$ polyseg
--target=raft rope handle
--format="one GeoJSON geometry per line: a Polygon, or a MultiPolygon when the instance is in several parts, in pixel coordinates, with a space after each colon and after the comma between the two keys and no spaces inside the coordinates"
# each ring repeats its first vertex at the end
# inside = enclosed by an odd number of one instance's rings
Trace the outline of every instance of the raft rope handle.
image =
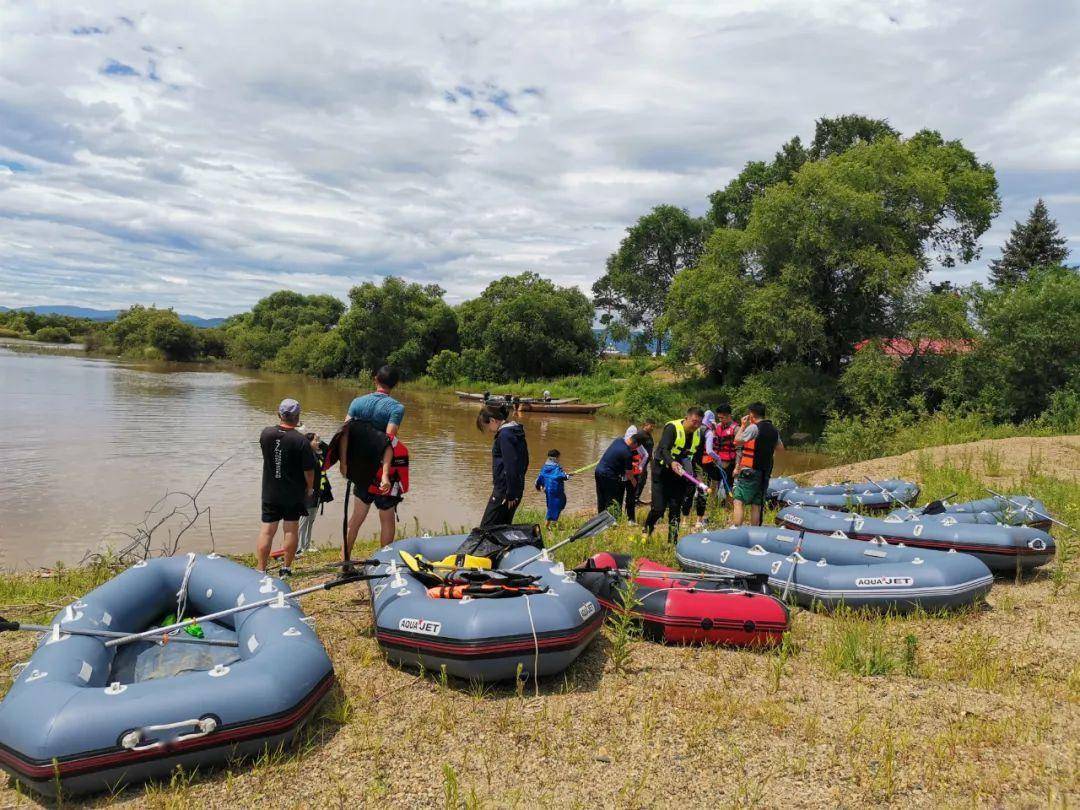
{"type": "Polygon", "coordinates": [[[188,587],[191,575],[195,564],[196,556],[195,552],[188,552],[188,559],[180,587],[176,594],[177,598],[177,610],[176,617],[177,621],[182,620],[187,604],[188,587]]]}
{"type": "Polygon", "coordinates": [[[180,728],[193,727],[199,730],[192,733],[178,736],[173,742],[178,742],[205,736],[217,730],[219,725],[218,720],[212,716],[206,716],[172,723],[144,726],[125,733],[121,739],[121,745],[126,749],[137,752],[151,750],[166,745],[165,741],[159,740],[143,745],[139,745],[147,732],[166,731],[180,728]]]}
{"type": "Polygon", "coordinates": [[[534,682],[534,695],[539,698],[539,649],[538,638],[532,613],[531,611],[530,596],[525,593],[524,598],[529,619],[531,632],[534,645],[534,668],[532,673],[532,677],[534,682]]]}

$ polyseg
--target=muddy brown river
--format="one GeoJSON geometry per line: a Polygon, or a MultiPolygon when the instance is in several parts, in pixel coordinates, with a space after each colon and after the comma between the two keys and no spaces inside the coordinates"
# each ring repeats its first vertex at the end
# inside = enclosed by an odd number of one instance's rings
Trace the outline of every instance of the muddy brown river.
{"type": "MultiPolygon", "coordinates": [[[[226,462],[206,486],[198,505],[210,509],[180,540],[185,550],[252,551],[259,527],[261,462],[257,440],[262,427],[274,423],[276,406],[286,395],[302,402],[304,424],[328,437],[340,423],[354,394],[367,392],[344,384],[270,373],[223,370],[183,364],[135,364],[71,354],[43,354],[0,345],[0,388],[6,429],[0,435],[0,569],[18,569],[79,561],[87,551],[119,546],[154,504],[153,523],[189,502],[180,492],[194,492],[217,465],[226,462]]],[[[411,453],[411,490],[399,510],[401,525],[411,533],[470,527],[479,519],[490,490],[490,438],[475,429],[476,404],[459,402],[454,396],[405,388],[397,393],[407,410],[400,434],[411,453]]],[[[522,415],[532,458],[530,485],[549,448],[559,448],[566,470],[590,464],[627,425],[623,420],[607,416],[522,415]]],[[[316,523],[313,536],[318,544],[339,544],[345,483],[331,472],[336,497],[316,523]]],[[[595,498],[591,474],[567,483],[568,511],[589,509],[595,498]]],[[[777,472],[795,472],[827,466],[823,456],[788,451],[777,456],[777,472]]],[[[159,548],[183,524],[176,514],[154,532],[154,545],[159,548]]],[[[529,487],[524,504],[542,508],[544,498],[529,487]]],[[[372,515],[363,533],[375,533],[377,523],[372,515]]]]}

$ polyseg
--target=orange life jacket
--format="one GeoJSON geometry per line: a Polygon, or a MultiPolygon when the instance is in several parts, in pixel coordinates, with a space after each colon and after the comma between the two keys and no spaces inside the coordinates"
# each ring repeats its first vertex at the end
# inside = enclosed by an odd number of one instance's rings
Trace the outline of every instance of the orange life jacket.
{"type": "Polygon", "coordinates": [[[740,470],[745,469],[753,469],[754,465],[755,447],[757,438],[745,442],[742,446],[742,454],[740,457],[738,466],[740,470]]]}
{"type": "MultiPolygon", "coordinates": [[[[391,488],[388,494],[392,496],[401,496],[409,491],[409,453],[407,447],[395,436],[391,441],[392,457],[390,468],[390,474],[391,488]]],[[[372,483],[368,488],[369,494],[377,495],[381,494],[379,486],[381,482],[381,464],[372,483]]]]}

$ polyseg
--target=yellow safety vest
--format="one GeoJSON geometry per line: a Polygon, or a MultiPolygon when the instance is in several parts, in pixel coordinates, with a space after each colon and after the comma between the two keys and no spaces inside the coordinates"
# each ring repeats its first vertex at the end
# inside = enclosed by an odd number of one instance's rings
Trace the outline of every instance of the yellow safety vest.
{"type": "Polygon", "coordinates": [[[687,437],[685,429],[681,420],[673,420],[666,424],[674,426],[676,436],[674,445],[672,446],[671,453],[673,459],[683,458],[695,455],[700,441],[700,431],[693,431],[689,447],[687,447],[687,437]]]}

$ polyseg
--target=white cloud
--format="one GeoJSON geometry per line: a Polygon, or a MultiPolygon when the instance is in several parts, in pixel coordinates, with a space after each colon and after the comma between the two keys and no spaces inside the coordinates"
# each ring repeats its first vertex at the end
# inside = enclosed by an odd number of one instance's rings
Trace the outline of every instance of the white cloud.
{"type": "Polygon", "coordinates": [[[1080,121],[1076,8],[1020,6],[1007,2],[748,2],[739,4],[459,3],[189,3],[169,9],[156,4],[139,16],[114,3],[6,5],[0,13],[5,34],[0,56],[0,277],[6,301],[120,306],[148,299],[205,316],[234,312],[279,287],[344,294],[353,283],[391,273],[444,286],[455,301],[475,293],[497,275],[529,269],[587,289],[632,219],[659,202],[674,202],[701,213],[709,195],[751,158],[767,158],[792,134],[808,135],[817,116],[854,112],[887,117],[905,133],[926,126],[962,140],[998,168],[1006,210],[987,237],[985,262],[962,272],[976,278],[1015,220],[1043,193],[1066,233],[1080,233],[1080,121]]]}

